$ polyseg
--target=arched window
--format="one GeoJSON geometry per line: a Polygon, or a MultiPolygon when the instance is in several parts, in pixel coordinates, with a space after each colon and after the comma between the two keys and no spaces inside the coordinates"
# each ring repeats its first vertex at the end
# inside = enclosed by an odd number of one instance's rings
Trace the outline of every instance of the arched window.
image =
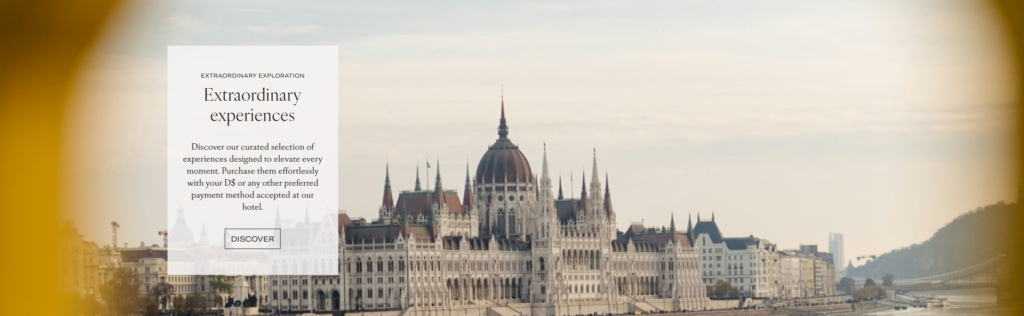
{"type": "Polygon", "coordinates": [[[516,217],[514,209],[510,209],[509,212],[509,225],[508,223],[509,234],[515,234],[517,231],[517,224],[516,217]]]}
{"type": "MultiPolygon", "coordinates": [[[[497,229],[499,233],[507,233],[507,231],[505,213],[503,209],[499,208],[497,211],[497,229]]],[[[501,196],[499,196],[499,201],[501,198],[501,196]]]]}
{"type": "Polygon", "coordinates": [[[540,257],[539,260],[539,265],[540,271],[544,271],[545,269],[545,259],[542,257],[540,257]]]}
{"type": "Polygon", "coordinates": [[[357,273],[361,273],[363,269],[363,266],[361,260],[357,260],[356,265],[356,271],[357,273]]]}
{"type": "Polygon", "coordinates": [[[369,259],[366,263],[366,271],[369,272],[373,272],[373,265],[372,261],[369,261],[369,259]]]}

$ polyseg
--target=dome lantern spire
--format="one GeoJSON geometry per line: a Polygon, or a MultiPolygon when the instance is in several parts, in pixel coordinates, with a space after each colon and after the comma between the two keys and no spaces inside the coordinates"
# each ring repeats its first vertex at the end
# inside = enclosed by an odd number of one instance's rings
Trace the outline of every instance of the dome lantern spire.
{"type": "Polygon", "coordinates": [[[506,123],[503,95],[503,90],[502,88],[501,105],[501,114],[499,127],[498,134],[500,139],[506,139],[508,134],[508,127],[506,123]]]}

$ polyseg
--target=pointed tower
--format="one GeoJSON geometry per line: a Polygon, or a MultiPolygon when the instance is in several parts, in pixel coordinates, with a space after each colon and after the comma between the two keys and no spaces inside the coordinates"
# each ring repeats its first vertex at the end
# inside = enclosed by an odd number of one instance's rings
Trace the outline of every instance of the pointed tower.
{"type": "Polygon", "coordinates": [[[463,209],[467,211],[473,207],[474,200],[473,193],[471,185],[469,165],[467,161],[466,170],[466,175],[464,192],[463,197],[463,209]]]}
{"type": "Polygon", "coordinates": [[[281,222],[279,206],[277,208],[275,220],[274,224],[274,228],[278,228],[278,229],[282,228],[282,224],[281,222]]]}
{"type": "Polygon", "coordinates": [[[419,167],[417,163],[416,173],[416,177],[414,191],[420,191],[421,189],[421,185],[420,178],[419,167]]]}
{"type": "Polygon", "coordinates": [[[504,105],[503,96],[502,94],[501,107],[501,113],[498,132],[499,136],[499,139],[507,139],[508,133],[508,127],[506,123],[505,112],[504,105]]]}
{"type": "Polygon", "coordinates": [[[693,233],[692,215],[688,215],[687,235],[688,235],[690,241],[692,242],[694,238],[693,233]]]}
{"type": "MultiPolygon", "coordinates": [[[[602,206],[601,200],[602,196],[601,191],[601,183],[599,179],[598,163],[596,157],[596,149],[595,147],[593,152],[592,171],[592,180],[590,184],[590,193],[592,197],[592,209],[596,210],[602,206]]],[[[596,212],[599,214],[601,212],[596,212]]]]}
{"type": "Polygon", "coordinates": [[[389,173],[389,165],[386,165],[385,185],[382,199],[382,203],[380,207],[379,214],[380,218],[383,219],[393,217],[394,204],[389,173]]]}
{"type": "Polygon", "coordinates": [[[589,201],[586,188],[585,171],[583,171],[581,176],[582,180],[580,181],[584,184],[581,185],[582,189],[582,190],[579,203],[581,207],[581,211],[583,214],[587,214],[589,201]]]}
{"type": "Polygon", "coordinates": [[[614,215],[610,193],[610,187],[607,173],[606,173],[604,201],[603,200],[605,214],[610,220],[614,215]]]}
{"type": "Polygon", "coordinates": [[[675,236],[676,230],[676,228],[674,218],[674,212],[672,212],[670,222],[670,228],[669,228],[672,235],[673,236],[675,236]]]}
{"type": "Polygon", "coordinates": [[[434,191],[433,198],[434,202],[438,204],[439,209],[444,205],[446,205],[446,201],[441,179],[440,174],[440,168],[439,161],[437,161],[436,171],[436,175],[434,191]]]}
{"type": "Polygon", "coordinates": [[[560,200],[564,199],[563,195],[562,180],[561,175],[559,178],[559,183],[558,194],[557,199],[560,200]]]}

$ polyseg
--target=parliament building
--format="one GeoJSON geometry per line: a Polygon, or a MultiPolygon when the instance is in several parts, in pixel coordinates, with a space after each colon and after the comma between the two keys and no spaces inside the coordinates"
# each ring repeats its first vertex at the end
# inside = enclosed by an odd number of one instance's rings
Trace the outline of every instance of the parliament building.
{"type": "Polygon", "coordinates": [[[698,310],[710,307],[701,275],[701,260],[691,231],[678,231],[673,217],[668,228],[646,228],[635,223],[624,232],[618,230],[606,173],[602,184],[595,153],[589,184],[584,180],[579,196],[564,196],[561,181],[550,178],[546,149],[538,176],[526,157],[510,139],[503,101],[497,139],[483,155],[472,175],[467,167],[463,192],[446,188],[439,172],[432,187],[421,186],[418,172],[414,190],[399,192],[396,200],[392,190],[389,171],[385,169],[383,191],[377,220],[353,220],[343,213],[337,216],[339,239],[339,276],[269,276],[266,306],[279,311],[373,311],[397,315],[564,315],[698,310]]]}

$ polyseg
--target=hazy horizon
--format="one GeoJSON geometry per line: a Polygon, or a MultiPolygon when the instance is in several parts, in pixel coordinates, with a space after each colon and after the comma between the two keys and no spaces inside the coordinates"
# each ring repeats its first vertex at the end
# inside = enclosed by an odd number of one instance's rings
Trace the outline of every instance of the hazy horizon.
{"type": "Polygon", "coordinates": [[[844,233],[847,258],[881,253],[920,242],[960,214],[999,201],[1016,202],[1018,189],[1011,136],[1015,79],[1002,35],[981,3],[950,1],[860,1],[813,3],[787,1],[738,5],[715,2],[558,2],[423,4],[413,2],[364,4],[184,1],[173,3],[134,3],[118,13],[87,62],[67,116],[65,209],[76,211],[76,225],[88,240],[109,244],[111,220],[121,223],[119,240],[133,245],[162,243],[157,231],[166,229],[166,46],[171,45],[330,45],[340,47],[340,207],[355,217],[375,218],[388,162],[395,190],[412,189],[416,167],[428,159],[441,170],[445,188],[462,191],[468,162],[471,174],[487,146],[495,140],[503,89],[511,140],[518,144],[538,176],[545,142],[553,178],[561,175],[566,195],[580,193],[582,171],[589,177],[595,147],[602,182],[607,171],[620,230],[638,220],[650,226],[667,226],[672,213],[683,230],[689,215],[709,219],[712,213],[727,237],[758,236],[789,250],[808,243],[828,251],[828,233],[844,233]]]}

